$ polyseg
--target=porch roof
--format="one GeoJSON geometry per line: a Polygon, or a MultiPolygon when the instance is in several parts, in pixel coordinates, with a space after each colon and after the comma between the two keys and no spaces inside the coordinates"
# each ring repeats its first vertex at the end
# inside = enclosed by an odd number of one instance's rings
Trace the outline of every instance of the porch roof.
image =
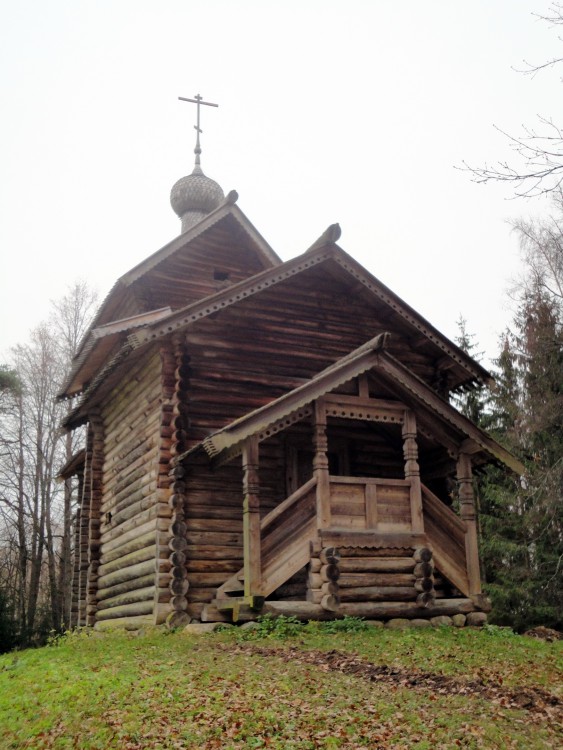
{"type": "Polygon", "coordinates": [[[268,404],[248,413],[208,436],[198,444],[176,458],[176,464],[197,452],[203,451],[215,461],[224,461],[233,458],[241,453],[244,440],[255,435],[263,440],[299,421],[312,413],[311,405],[314,401],[361,374],[372,370],[385,380],[398,396],[416,404],[416,408],[431,416],[433,421],[448,425],[458,437],[459,452],[485,455],[488,460],[496,459],[518,474],[523,474],[525,469],[518,459],[438,395],[425,383],[385,350],[390,334],[383,333],[370,340],[316,375],[311,380],[276,399],[268,404]]]}

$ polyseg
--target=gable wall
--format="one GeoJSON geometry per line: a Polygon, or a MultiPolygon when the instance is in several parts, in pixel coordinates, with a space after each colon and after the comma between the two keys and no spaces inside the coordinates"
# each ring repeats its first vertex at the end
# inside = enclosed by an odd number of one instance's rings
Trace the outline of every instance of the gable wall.
{"type": "Polygon", "coordinates": [[[224,244],[218,246],[205,243],[204,238],[195,239],[187,249],[178,252],[157,266],[133,284],[133,289],[146,310],[169,306],[173,309],[179,309],[215,293],[228,286],[251,277],[264,269],[256,254],[232,238],[225,237],[224,244]],[[214,278],[215,272],[229,276],[225,280],[214,278]]]}
{"type": "MultiPolygon", "coordinates": [[[[187,351],[190,357],[190,441],[194,445],[211,432],[301,384],[323,369],[379,333],[390,330],[389,321],[383,318],[383,309],[371,307],[351,290],[337,283],[326,274],[315,269],[315,273],[305,272],[253,297],[190,326],[186,332],[187,351]]],[[[435,376],[434,362],[418,352],[411,350],[403,332],[391,329],[390,352],[430,384],[435,376]]]]}

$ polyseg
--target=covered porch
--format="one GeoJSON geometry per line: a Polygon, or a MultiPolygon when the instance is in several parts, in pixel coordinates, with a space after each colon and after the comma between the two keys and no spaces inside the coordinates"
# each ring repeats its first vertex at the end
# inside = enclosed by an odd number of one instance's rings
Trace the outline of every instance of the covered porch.
{"type": "Polygon", "coordinates": [[[472,483],[472,462],[497,445],[384,351],[386,335],[380,336],[293,391],[216,432],[181,458],[187,463],[195,452],[204,450],[216,467],[242,456],[243,504],[242,514],[244,566],[217,588],[212,607],[221,612],[247,607],[259,611],[265,600],[301,571],[307,571],[303,602],[332,613],[351,614],[360,602],[362,612],[391,597],[396,612],[402,602],[412,610],[436,607],[435,578],[445,579],[453,596],[479,602],[481,593],[476,523],[472,483]],[[401,472],[371,466],[368,476],[355,474],[330,440],[345,423],[381,426],[399,436],[401,472]],[[288,486],[292,491],[268,513],[261,508],[261,446],[278,435],[289,434],[297,424],[310,424],[310,446],[300,446],[311,467],[309,477],[303,471],[299,447],[290,451],[288,486]],[[420,480],[419,440],[428,441],[433,428],[432,438],[442,444],[442,453],[455,477],[459,515],[420,480]],[[384,399],[375,393],[373,374],[389,383],[384,399]]]}

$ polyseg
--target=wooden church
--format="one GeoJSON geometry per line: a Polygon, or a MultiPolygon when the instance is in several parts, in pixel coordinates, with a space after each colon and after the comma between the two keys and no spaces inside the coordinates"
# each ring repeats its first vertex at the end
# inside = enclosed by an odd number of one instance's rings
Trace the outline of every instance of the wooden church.
{"type": "Polygon", "coordinates": [[[339,247],[340,228],[334,224],[304,254],[283,263],[238,207],[236,192],[227,194],[201,171],[198,129],[195,169],[172,187],[171,202],[183,225],[179,236],[120,278],[104,301],[76,357],[60,398],[77,398],[64,426],[70,430],[86,425],[86,446],[62,469],[61,476],[78,478],[79,504],[76,523],[71,625],[138,627],[145,624],[183,625],[193,619],[212,622],[251,619],[265,612],[296,615],[302,619],[324,619],[352,615],[373,619],[420,618],[487,610],[487,599],[481,594],[476,515],[472,484],[473,468],[499,461],[517,473],[523,469],[513,456],[449,404],[450,395],[491,382],[490,374],[339,247]]]}

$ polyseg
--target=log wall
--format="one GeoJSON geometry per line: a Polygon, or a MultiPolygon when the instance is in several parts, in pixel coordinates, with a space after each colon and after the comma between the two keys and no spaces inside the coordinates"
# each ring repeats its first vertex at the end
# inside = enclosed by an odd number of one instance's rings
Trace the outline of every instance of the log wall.
{"type": "Polygon", "coordinates": [[[153,622],[159,605],[163,603],[162,590],[168,590],[168,546],[170,518],[168,476],[169,447],[163,440],[169,426],[166,415],[168,403],[163,388],[165,379],[174,377],[162,353],[154,350],[136,362],[126,378],[106,398],[100,416],[104,437],[104,452],[100,480],[103,490],[99,507],[99,555],[96,585],[90,591],[97,627],[103,623],[135,624],[153,622]]]}
{"type": "MultiPolygon", "coordinates": [[[[195,444],[211,432],[297,386],[374,336],[389,329],[389,323],[382,317],[383,311],[346,292],[344,286],[339,289],[347,303],[340,302],[336,293],[339,287],[331,276],[316,269],[314,276],[304,272],[265,291],[193,324],[187,330],[186,339],[191,361],[190,417],[191,421],[190,443],[195,444]]],[[[430,385],[435,381],[436,362],[412,347],[405,333],[397,330],[390,340],[390,351],[430,385]]],[[[385,397],[390,394],[382,392],[370,395],[385,397]]]]}

